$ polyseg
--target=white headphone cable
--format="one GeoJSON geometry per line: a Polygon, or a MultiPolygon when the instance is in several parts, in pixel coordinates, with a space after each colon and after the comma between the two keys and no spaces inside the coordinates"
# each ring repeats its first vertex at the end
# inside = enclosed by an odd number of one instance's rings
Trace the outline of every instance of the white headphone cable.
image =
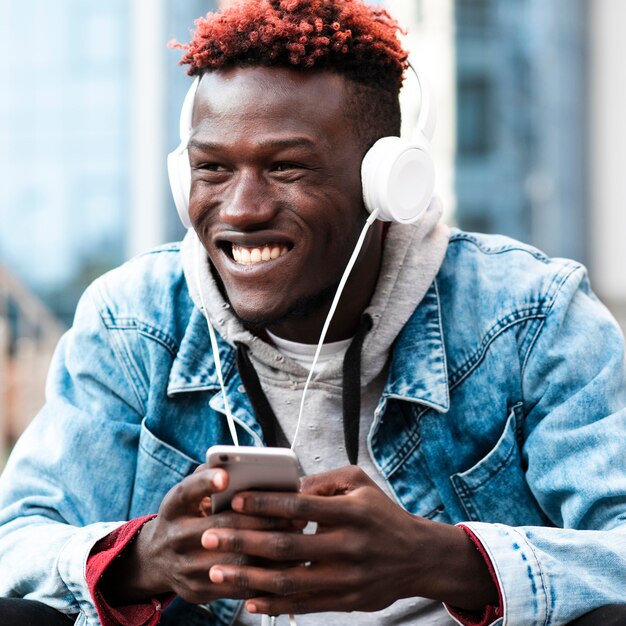
{"type": "Polygon", "coordinates": [[[225,388],[222,372],[221,363],[215,332],[209,318],[203,295],[200,279],[200,270],[204,254],[204,248],[196,233],[196,286],[199,296],[202,308],[202,312],[205,318],[208,327],[210,338],[218,379],[222,393],[227,420],[228,425],[233,442],[235,446],[239,446],[238,436],[236,430],[234,419],[231,412],[227,394],[225,388]]]}
{"type": "Polygon", "coordinates": [[[378,208],[369,215],[365,223],[339,284],[323,327],[317,347],[303,391],[295,433],[291,445],[291,450],[294,450],[295,444],[300,428],[306,394],[311,380],[329,327],[346,283],[360,252],[367,233],[371,225],[377,218],[379,214],[378,208]]]}
{"type": "MultiPolygon", "coordinates": [[[[275,626],[277,616],[273,616],[263,615],[262,617],[261,626],[275,626]]],[[[293,614],[288,616],[290,626],[297,626],[297,623],[293,614]]]]}

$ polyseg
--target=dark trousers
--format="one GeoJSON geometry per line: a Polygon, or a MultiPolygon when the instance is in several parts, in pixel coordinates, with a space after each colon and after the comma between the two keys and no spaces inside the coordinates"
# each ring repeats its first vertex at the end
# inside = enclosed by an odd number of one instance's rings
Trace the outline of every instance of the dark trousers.
{"type": "Polygon", "coordinates": [[[571,622],[569,626],[626,626],[626,605],[612,605],[599,608],[571,622]]]}
{"type": "MultiPolygon", "coordinates": [[[[74,620],[39,602],[9,598],[0,598],[0,626],[68,626],[73,624],[74,620]]],[[[600,608],[585,615],[572,622],[569,626],[626,626],[626,605],[614,605],[600,608]]]]}
{"type": "Polygon", "coordinates": [[[76,618],[70,618],[44,604],[34,601],[10,598],[0,598],[0,626],[71,626],[74,622],[76,618]]]}

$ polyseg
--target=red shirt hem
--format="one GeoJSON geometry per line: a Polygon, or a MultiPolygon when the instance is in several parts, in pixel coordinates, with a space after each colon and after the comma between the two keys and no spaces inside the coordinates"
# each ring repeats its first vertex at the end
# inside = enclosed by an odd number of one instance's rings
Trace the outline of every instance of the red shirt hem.
{"type": "Polygon", "coordinates": [[[490,605],[485,606],[482,612],[473,612],[446,605],[451,615],[465,626],[488,626],[503,615],[503,601],[501,589],[492,563],[484,547],[478,538],[469,527],[462,524],[458,524],[466,533],[483,558],[490,574],[493,582],[498,591],[499,602],[498,606],[490,605]]]}
{"type": "Polygon", "coordinates": [[[94,546],[87,560],[86,573],[86,580],[96,608],[102,626],[155,626],[160,622],[161,612],[174,600],[175,594],[166,594],[162,596],[151,598],[143,603],[114,607],[109,604],[97,588],[104,574],[117,557],[119,557],[138,535],[145,523],[153,519],[156,515],[149,515],[129,521],[97,542],[94,546]]]}

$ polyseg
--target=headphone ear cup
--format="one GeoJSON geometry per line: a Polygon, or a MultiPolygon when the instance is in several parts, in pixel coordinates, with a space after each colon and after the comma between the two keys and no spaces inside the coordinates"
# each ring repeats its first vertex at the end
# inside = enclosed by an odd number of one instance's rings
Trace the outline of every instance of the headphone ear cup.
{"type": "Polygon", "coordinates": [[[196,77],[187,91],[182,107],[179,122],[179,128],[180,144],[175,150],[168,154],[167,161],[168,174],[173,197],[180,219],[187,230],[192,227],[189,215],[189,201],[191,182],[191,170],[187,146],[191,134],[194,99],[199,85],[200,79],[196,77]]]}
{"type": "Polygon", "coordinates": [[[428,143],[424,137],[423,143],[408,143],[400,138],[391,136],[379,139],[366,154],[362,163],[361,170],[363,197],[366,208],[371,213],[378,209],[378,219],[406,224],[416,222],[428,207],[434,192],[435,170],[428,143]]]}
{"type": "Polygon", "coordinates": [[[181,146],[169,154],[167,160],[168,173],[172,194],[175,204],[177,210],[184,227],[188,229],[192,227],[189,215],[189,201],[191,181],[191,171],[189,161],[188,149],[181,146]]]}

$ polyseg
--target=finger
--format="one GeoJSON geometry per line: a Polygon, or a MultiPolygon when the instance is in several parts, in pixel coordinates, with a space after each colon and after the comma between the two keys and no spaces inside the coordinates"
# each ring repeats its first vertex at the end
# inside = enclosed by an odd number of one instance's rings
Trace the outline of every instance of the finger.
{"type": "MultiPolygon", "coordinates": [[[[230,584],[215,585],[209,578],[209,570],[216,562],[214,558],[209,559],[204,552],[204,558],[191,556],[187,557],[183,565],[172,562],[173,577],[176,582],[175,588],[178,594],[195,603],[203,603],[226,597],[236,599],[244,599],[259,595],[259,591],[230,584]]],[[[228,566],[241,566],[247,562],[241,556],[231,555],[220,555],[219,565],[224,564],[228,566]]]]}
{"type": "MultiPolygon", "coordinates": [[[[180,553],[195,550],[201,546],[207,549],[202,543],[203,534],[207,532],[217,532],[222,531],[228,534],[242,530],[261,532],[262,531],[277,531],[294,532],[293,523],[289,520],[277,518],[266,518],[243,515],[232,512],[227,512],[207,517],[187,517],[180,519],[166,527],[165,531],[168,535],[163,537],[173,551],[180,553]]],[[[160,529],[156,529],[157,534],[157,538],[160,529]]],[[[227,552],[227,550],[220,550],[220,552],[227,552]]]]}
{"type": "Polygon", "coordinates": [[[282,530],[283,531],[300,531],[303,527],[303,523],[288,519],[273,517],[266,517],[245,515],[232,511],[226,511],[221,513],[213,515],[205,524],[205,528],[226,529],[242,529],[262,531],[282,530]]]}
{"type": "MultiPolygon", "coordinates": [[[[212,511],[212,502],[211,497],[207,495],[202,498],[199,504],[199,511],[200,515],[205,516],[211,515],[212,511]]],[[[194,470],[194,474],[202,472],[211,468],[205,463],[203,463],[194,470]]]]}
{"type": "Polygon", "coordinates": [[[355,465],[345,467],[318,474],[307,476],[301,479],[301,493],[308,495],[315,495],[326,496],[341,495],[349,493],[357,488],[371,484],[371,480],[363,470],[355,465]]]}
{"type": "Polygon", "coordinates": [[[363,513],[361,505],[353,498],[349,496],[336,496],[330,497],[281,492],[242,492],[235,495],[231,504],[233,510],[250,515],[285,518],[290,519],[312,521],[322,524],[333,525],[343,525],[350,521],[357,521],[363,513]]]}
{"type": "Polygon", "coordinates": [[[182,555],[191,555],[198,551],[206,552],[202,549],[201,540],[202,534],[207,530],[212,528],[212,517],[200,517],[186,516],[178,519],[176,521],[160,525],[155,528],[153,539],[154,539],[168,548],[165,548],[175,554],[182,555]]]}
{"type": "Polygon", "coordinates": [[[209,575],[210,581],[216,585],[227,585],[243,590],[257,589],[261,592],[282,596],[286,596],[331,590],[337,593],[341,593],[343,588],[348,587],[345,570],[341,570],[340,576],[336,567],[330,566],[305,567],[300,566],[278,569],[270,569],[252,566],[240,566],[224,564],[212,566],[209,575]]]}
{"type": "Polygon", "coordinates": [[[228,486],[228,477],[224,469],[204,469],[188,476],[172,488],[165,497],[161,507],[160,514],[168,519],[172,519],[185,514],[197,514],[200,510],[200,503],[205,497],[217,492],[223,491],[228,486]]]}
{"type": "Polygon", "coordinates": [[[210,529],[203,533],[201,543],[204,548],[218,552],[233,553],[241,553],[270,561],[287,562],[329,561],[356,560],[353,555],[360,555],[356,537],[361,535],[350,534],[343,530],[338,530],[318,535],[311,535],[292,532],[264,532],[230,529],[210,529]]]}
{"type": "Polygon", "coordinates": [[[365,611],[372,611],[382,607],[371,608],[365,605],[368,600],[363,601],[361,593],[355,592],[340,594],[331,589],[318,593],[306,593],[283,596],[267,596],[253,597],[245,602],[245,609],[253,614],[272,615],[300,615],[333,611],[339,611],[346,612],[358,610],[365,611]]]}
{"type": "MultiPolygon", "coordinates": [[[[188,517],[182,518],[164,528],[163,532],[168,533],[165,539],[176,551],[195,549],[202,544],[202,535],[207,532],[223,532],[229,535],[235,532],[246,531],[254,531],[260,533],[271,531],[280,531],[286,533],[301,532],[302,528],[291,520],[279,518],[269,518],[243,515],[231,512],[204,517],[188,517]]],[[[155,531],[159,533],[160,527],[155,531]]]]}
{"type": "Polygon", "coordinates": [[[356,569],[339,569],[327,566],[317,567],[295,567],[279,570],[269,570],[256,567],[235,567],[218,565],[210,569],[209,577],[216,586],[227,585],[240,591],[258,588],[267,593],[256,595],[245,607],[249,609],[250,605],[256,606],[257,611],[269,615],[279,615],[287,613],[299,614],[335,610],[352,610],[356,608],[363,610],[371,610],[375,601],[363,587],[356,569]]]}

